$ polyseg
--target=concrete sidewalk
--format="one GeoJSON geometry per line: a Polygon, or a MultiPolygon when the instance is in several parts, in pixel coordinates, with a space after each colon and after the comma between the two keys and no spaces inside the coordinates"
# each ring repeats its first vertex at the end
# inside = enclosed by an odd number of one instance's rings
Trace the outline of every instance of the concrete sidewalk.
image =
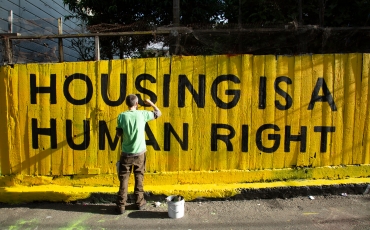
{"type": "MultiPolygon", "coordinates": [[[[211,184],[161,185],[157,186],[151,185],[145,185],[146,196],[148,200],[159,200],[170,195],[182,195],[186,201],[208,199],[224,199],[228,198],[241,199],[276,198],[289,198],[304,195],[321,195],[325,194],[340,195],[341,193],[352,194],[363,194],[370,182],[370,178],[349,178],[351,179],[331,180],[300,180],[284,181],[264,183],[246,183],[224,184],[211,184]]],[[[98,203],[111,202],[115,200],[115,195],[118,191],[118,187],[112,187],[72,186],[50,185],[25,186],[16,185],[14,186],[0,187],[0,203],[26,203],[36,201],[70,202],[83,200],[98,203]]],[[[129,186],[129,193],[133,193],[133,187],[129,186]]]]}
{"type": "Polygon", "coordinates": [[[159,207],[154,206],[152,202],[148,202],[144,211],[135,210],[133,205],[126,206],[126,212],[122,215],[117,215],[114,203],[90,203],[86,202],[66,203],[37,202],[25,204],[0,204],[0,230],[19,229],[66,229],[70,230],[105,229],[178,229],[185,230],[208,229],[212,230],[217,229],[239,230],[250,229],[273,230],[279,229],[290,230],[334,229],[339,230],[370,230],[370,194],[365,195],[328,196],[301,197],[286,199],[225,200],[221,201],[207,201],[185,202],[184,209],[184,216],[178,220],[169,218],[167,204],[163,201],[159,207]]]}

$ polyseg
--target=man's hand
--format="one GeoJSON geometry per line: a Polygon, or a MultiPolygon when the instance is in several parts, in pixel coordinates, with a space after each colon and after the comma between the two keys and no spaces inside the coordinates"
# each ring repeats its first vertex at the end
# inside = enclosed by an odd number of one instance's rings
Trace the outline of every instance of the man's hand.
{"type": "Polygon", "coordinates": [[[161,112],[155,104],[149,99],[145,99],[144,103],[147,105],[148,105],[152,106],[154,110],[154,114],[155,118],[157,118],[161,116],[161,112]]]}
{"type": "Polygon", "coordinates": [[[153,106],[155,104],[149,99],[145,99],[144,103],[147,105],[153,106]]]}

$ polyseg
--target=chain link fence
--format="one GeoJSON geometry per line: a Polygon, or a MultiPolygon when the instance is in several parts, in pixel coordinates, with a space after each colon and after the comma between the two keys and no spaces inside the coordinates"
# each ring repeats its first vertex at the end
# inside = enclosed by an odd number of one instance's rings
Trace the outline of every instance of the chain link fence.
{"type": "MultiPolygon", "coordinates": [[[[59,50],[58,45],[58,39],[48,38],[41,38],[44,37],[50,37],[58,35],[58,19],[54,18],[41,18],[33,20],[14,17],[12,23],[13,33],[17,33],[21,36],[34,36],[39,38],[21,39],[12,39],[12,63],[43,63],[58,62],[58,54],[59,50]]],[[[63,45],[64,61],[76,61],[81,60],[79,55],[74,46],[72,39],[63,39],[63,45]]],[[[63,29],[63,33],[70,34],[82,33],[84,31],[73,29],[68,27],[63,29]]],[[[4,55],[5,51],[4,42],[5,37],[2,37],[1,42],[1,63],[4,63],[4,55]]]]}

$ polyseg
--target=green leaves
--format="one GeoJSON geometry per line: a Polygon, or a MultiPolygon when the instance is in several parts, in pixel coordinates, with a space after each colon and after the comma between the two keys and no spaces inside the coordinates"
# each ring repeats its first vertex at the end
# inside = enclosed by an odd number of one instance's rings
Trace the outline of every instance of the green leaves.
{"type": "MultiPolygon", "coordinates": [[[[203,28],[225,28],[229,25],[242,23],[246,27],[266,27],[290,25],[297,22],[300,17],[299,0],[180,0],[180,25],[196,28],[207,25],[203,28]]],[[[128,29],[118,29],[110,31],[137,31],[150,30],[155,27],[172,25],[173,17],[173,0],[63,0],[73,14],[65,18],[78,18],[88,26],[102,24],[135,25],[128,29]]],[[[302,0],[302,15],[303,25],[321,25],[327,27],[369,26],[370,22],[370,0],[328,0],[306,1],[302,0]]],[[[124,57],[142,54],[150,42],[159,42],[161,37],[146,36],[134,37],[114,37],[101,39],[101,57],[110,59],[115,56],[124,57]]],[[[213,37],[207,38],[212,47],[199,47],[199,42],[206,43],[195,38],[188,37],[181,41],[181,49],[189,51],[193,46],[200,49],[195,54],[203,54],[216,53],[224,47],[230,46],[237,47],[232,44],[227,44],[228,40],[232,41],[235,37],[227,38],[218,40],[213,37]]],[[[165,44],[173,42],[169,39],[163,41],[165,46],[174,46],[174,44],[165,44]]],[[[90,58],[85,52],[84,56],[90,58]]],[[[254,49],[252,44],[250,50],[254,49]]]]}

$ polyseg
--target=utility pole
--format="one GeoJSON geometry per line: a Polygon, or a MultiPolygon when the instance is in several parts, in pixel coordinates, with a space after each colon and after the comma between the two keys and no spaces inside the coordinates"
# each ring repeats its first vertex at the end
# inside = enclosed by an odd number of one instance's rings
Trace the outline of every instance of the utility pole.
{"type": "MultiPolygon", "coordinates": [[[[58,39],[58,43],[59,49],[58,47],[59,53],[59,62],[64,62],[64,58],[63,45],[63,39],[61,38],[58,39]]],[[[59,18],[58,21],[58,33],[59,35],[63,34],[63,22],[62,18],[59,18]]]]}
{"type": "Polygon", "coordinates": [[[178,28],[180,24],[180,0],[173,0],[173,25],[175,28],[175,29],[171,31],[171,33],[170,37],[172,37],[172,41],[170,47],[170,53],[171,55],[175,55],[179,53],[179,49],[180,37],[178,30],[178,28]]]}
{"type": "Polygon", "coordinates": [[[323,27],[324,25],[325,10],[326,0],[319,0],[319,23],[320,27],[323,27]]]}
{"type": "Polygon", "coordinates": [[[303,24],[302,9],[302,0],[298,0],[299,15],[299,20],[298,24],[301,26],[303,24]]]}
{"type": "Polygon", "coordinates": [[[180,5],[179,1],[181,0],[173,0],[173,24],[176,28],[177,27],[180,25],[180,5]]]}
{"type": "Polygon", "coordinates": [[[238,16],[238,28],[240,29],[242,26],[242,12],[241,7],[242,3],[240,2],[243,0],[239,0],[239,5],[238,9],[239,7],[238,16]]]}
{"type": "Polygon", "coordinates": [[[8,14],[8,33],[13,33],[13,12],[11,9],[8,14]]]}

